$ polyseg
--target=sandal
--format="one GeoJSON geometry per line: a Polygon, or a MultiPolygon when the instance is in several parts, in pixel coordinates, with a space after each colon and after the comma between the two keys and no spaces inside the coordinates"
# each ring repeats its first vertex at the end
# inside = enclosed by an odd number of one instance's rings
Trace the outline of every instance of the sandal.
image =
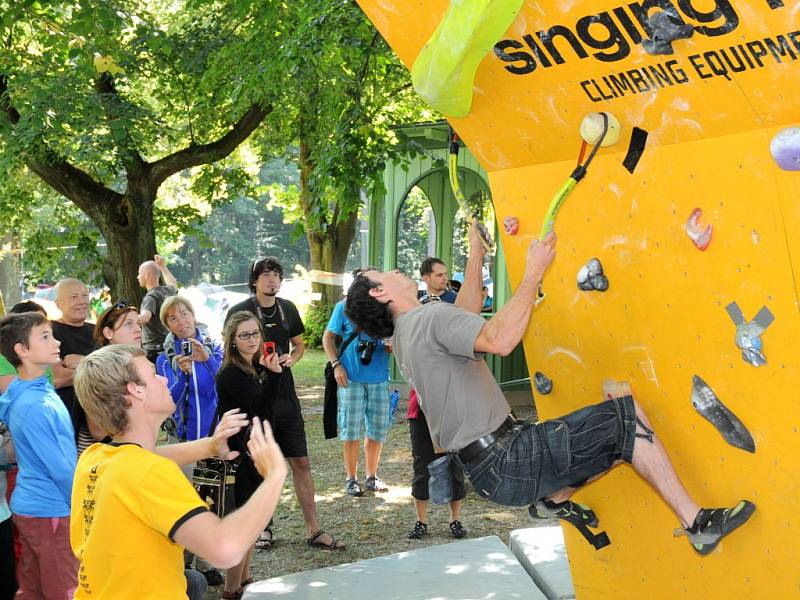
{"type": "Polygon", "coordinates": [[[453,520],[449,525],[450,533],[453,538],[460,539],[467,537],[468,531],[463,526],[460,520],[453,520]]]}
{"type": "Polygon", "coordinates": [[[417,521],[414,527],[411,531],[407,536],[408,539],[413,539],[418,540],[427,534],[427,525],[421,521],[417,521]]]}
{"type": "Polygon", "coordinates": [[[242,581],[241,581],[239,589],[243,591],[245,587],[253,583],[254,581],[252,577],[248,577],[248,578],[242,581]]]}
{"type": "Polygon", "coordinates": [[[274,535],[271,528],[266,528],[260,535],[258,539],[254,544],[254,548],[260,550],[269,550],[273,548],[276,543],[274,539],[274,535]]]}
{"type": "Polygon", "coordinates": [[[325,530],[320,529],[306,540],[309,547],[328,550],[342,550],[346,546],[330,535],[331,542],[327,543],[320,541],[320,537],[326,534],[325,530]]]}
{"type": "Polygon", "coordinates": [[[240,600],[243,594],[241,588],[234,591],[223,591],[220,598],[226,600],[240,600]]]}

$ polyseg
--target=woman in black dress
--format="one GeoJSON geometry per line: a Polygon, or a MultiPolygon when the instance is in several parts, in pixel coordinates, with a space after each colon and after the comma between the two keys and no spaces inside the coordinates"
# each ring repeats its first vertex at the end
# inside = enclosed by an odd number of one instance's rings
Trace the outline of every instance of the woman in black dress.
{"type": "MultiPolygon", "coordinates": [[[[271,416],[271,406],[281,370],[276,352],[265,356],[262,352],[262,333],[260,321],[251,312],[238,312],[230,317],[225,329],[224,363],[216,375],[216,386],[219,403],[218,410],[220,414],[235,408],[246,414],[250,421],[255,417],[269,420],[271,416]]],[[[250,432],[249,428],[240,432],[229,439],[229,448],[240,452],[242,457],[237,470],[234,489],[236,506],[240,506],[248,500],[262,480],[246,451],[250,432]]],[[[252,548],[239,565],[225,571],[225,590],[221,597],[235,600],[241,597],[244,586],[252,581],[249,571],[252,548]]]]}

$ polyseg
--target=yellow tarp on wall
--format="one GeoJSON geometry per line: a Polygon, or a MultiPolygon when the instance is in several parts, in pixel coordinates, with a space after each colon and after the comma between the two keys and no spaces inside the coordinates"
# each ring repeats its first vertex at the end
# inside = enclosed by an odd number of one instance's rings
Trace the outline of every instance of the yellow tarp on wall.
{"type": "MultiPolygon", "coordinates": [[[[730,506],[743,497],[759,505],[751,521],[706,558],[697,557],[685,539],[671,536],[678,519],[631,469],[623,466],[575,496],[595,509],[613,544],[597,552],[570,527],[565,534],[578,598],[800,598],[800,489],[800,368],[800,303],[800,173],[779,170],[768,152],[771,138],[781,129],[800,122],[800,2],[769,0],[665,0],[638,2],[603,0],[527,1],[500,43],[505,57],[489,54],[478,69],[470,115],[450,121],[489,174],[497,217],[518,216],[520,233],[501,237],[512,281],[519,282],[527,246],[538,233],[547,204],[574,167],[580,143],[578,128],[583,117],[592,111],[611,111],[623,125],[619,144],[600,151],[585,178],[566,201],[556,221],[559,254],[543,282],[548,298],[535,312],[524,342],[529,371],[542,371],[554,381],[554,393],[536,398],[540,416],[546,419],[601,400],[600,383],[606,376],[630,381],[690,492],[702,506],[730,506]],[[692,375],[699,375],[746,425],[756,442],[755,455],[732,447],[692,408],[692,375]],[[757,368],[745,362],[734,342],[735,326],[724,308],[735,300],[748,320],[766,305],[776,319],[761,337],[767,364],[757,368]],[[674,55],[646,54],[640,41],[649,37],[645,24],[656,9],[666,9],[696,28],[693,37],[674,42],[674,55]],[[592,257],[600,258],[611,285],[606,293],[578,291],[575,274],[592,257]],[[685,225],[694,208],[703,209],[702,224],[714,225],[709,249],[700,252],[686,235],[685,225]],[[632,175],[622,165],[633,126],[649,132],[646,150],[632,175]]],[[[448,0],[358,0],[365,12],[409,68],[445,13],[448,0]]]]}

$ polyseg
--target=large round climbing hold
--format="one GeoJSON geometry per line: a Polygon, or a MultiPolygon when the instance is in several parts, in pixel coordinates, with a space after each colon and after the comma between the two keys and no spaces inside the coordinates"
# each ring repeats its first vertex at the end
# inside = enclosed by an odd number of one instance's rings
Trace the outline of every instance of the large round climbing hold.
{"type": "MultiPolygon", "coordinates": [[[[592,145],[596,144],[602,135],[604,126],[604,121],[601,113],[589,113],[582,121],[580,127],[580,134],[583,140],[592,145]]],[[[604,112],[608,119],[608,130],[600,146],[605,147],[615,144],[619,139],[621,131],[621,125],[617,118],[610,112],[604,112]]]]}
{"type": "Polygon", "coordinates": [[[800,127],[790,127],[780,131],[772,140],[770,146],[770,151],[773,158],[781,169],[788,171],[796,171],[800,170],[800,127]]]}

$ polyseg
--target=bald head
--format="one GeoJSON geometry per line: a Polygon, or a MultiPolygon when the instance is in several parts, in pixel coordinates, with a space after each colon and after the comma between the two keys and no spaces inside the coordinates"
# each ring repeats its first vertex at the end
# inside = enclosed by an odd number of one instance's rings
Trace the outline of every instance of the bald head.
{"type": "Polygon", "coordinates": [[[89,314],[89,303],[90,297],[88,288],[83,282],[77,279],[70,278],[66,278],[59,281],[55,286],[56,292],[56,297],[55,301],[56,305],[62,313],[61,321],[69,325],[79,326],[84,324],[89,314]]]}
{"type": "Polygon", "coordinates": [[[155,261],[150,260],[142,263],[139,267],[137,275],[137,279],[141,287],[143,287],[148,290],[158,286],[160,277],[160,271],[155,261]]]}

